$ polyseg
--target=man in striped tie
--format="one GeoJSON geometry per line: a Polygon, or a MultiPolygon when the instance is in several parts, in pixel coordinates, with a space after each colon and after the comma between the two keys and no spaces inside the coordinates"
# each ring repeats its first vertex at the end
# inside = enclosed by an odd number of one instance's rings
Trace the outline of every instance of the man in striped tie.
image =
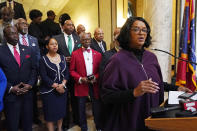
{"type": "MultiPolygon", "coordinates": [[[[27,46],[31,48],[35,56],[35,61],[37,69],[37,75],[38,73],[39,66],[40,54],[40,50],[38,45],[38,41],[37,38],[34,37],[28,34],[28,24],[26,20],[22,18],[18,18],[20,19],[17,19],[16,27],[17,27],[19,34],[19,40],[20,44],[25,45],[23,46],[27,46]]],[[[41,124],[41,122],[38,117],[39,117],[38,109],[37,104],[37,98],[38,86],[34,85],[33,88],[33,122],[36,124],[41,124]]],[[[37,76],[38,78],[38,75],[37,76]]]]}

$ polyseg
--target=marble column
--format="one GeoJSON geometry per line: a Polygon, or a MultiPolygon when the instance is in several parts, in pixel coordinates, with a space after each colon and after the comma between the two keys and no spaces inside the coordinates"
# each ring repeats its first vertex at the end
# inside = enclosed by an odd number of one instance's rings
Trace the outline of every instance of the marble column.
{"type": "MultiPolygon", "coordinates": [[[[151,48],[155,48],[171,52],[172,44],[172,0],[140,0],[138,1],[137,2],[137,15],[145,18],[150,25],[151,28],[152,44],[150,47],[151,48]]],[[[153,51],[156,55],[160,64],[163,76],[163,80],[166,81],[170,82],[171,76],[171,56],[168,55],[164,53],[160,52],[153,51]]]]}
{"type": "Polygon", "coordinates": [[[102,27],[104,34],[104,39],[107,45],[107,49],[111,49],[109,48],[110,46],[110,44],[112,40],[112,21],[111,17],[112,19],[111,6],[111,0],[99,0],[99,25],[101,29],[102,27]]]}

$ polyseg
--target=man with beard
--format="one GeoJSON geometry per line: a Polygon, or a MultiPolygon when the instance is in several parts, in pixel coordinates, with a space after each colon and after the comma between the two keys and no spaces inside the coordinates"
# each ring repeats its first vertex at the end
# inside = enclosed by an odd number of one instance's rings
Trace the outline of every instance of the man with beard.
{"type": "Polygon", "coordinates": [[[38,45],[38,41],[37,38],[34,37],[28,34],[28,24],[26,20],[22,18],[19,18],[17,21],[16,26],[18,30],[19,34],[19,38],[20,44],[31,47],[34,52],[36,56],[36,64],[38,67],[39,63],[40,55],[40,50],[38,45]]]}
{"type": "MultiPolygon", "coordinates": [[[[22,43],[22,45],[30,47],[33,51],[35,55],[35,61],[37,69],[37,76],[38,74],[40,55],[40,50],[38,45],[38,41],[37,38],[34,37],[28,34],[28,24],[26,20],[22,18],[19,18],[17,21],[16,27],[17,27],[19,34],[19,40],[21,45],[22,43]]],[[[35,85],[34,84],[33,93],[33,120],[35,124],[40,124],[41,122],[38,117],[39,117],[38,113],[37,100],[37,94],[36,96],[38,89],[39,88],[35,85]]]]}

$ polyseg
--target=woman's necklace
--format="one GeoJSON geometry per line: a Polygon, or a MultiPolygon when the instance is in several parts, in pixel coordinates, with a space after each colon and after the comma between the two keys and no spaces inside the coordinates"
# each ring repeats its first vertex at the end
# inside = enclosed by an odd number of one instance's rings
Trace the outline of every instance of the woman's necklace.
{"type": "Polygon", "coordinates": [[[56,64],[60,62],[59,57],[60,56],[56,54],[54,57],[53,55],[53,57],[48,54],[47,56],[48,56],[51,62],[56,64]]]}

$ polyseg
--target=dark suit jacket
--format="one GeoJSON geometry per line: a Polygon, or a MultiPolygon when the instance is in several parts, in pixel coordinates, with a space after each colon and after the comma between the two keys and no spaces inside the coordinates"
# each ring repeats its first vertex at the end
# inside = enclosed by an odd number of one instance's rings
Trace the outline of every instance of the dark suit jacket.
{"type": "MultiPolygon", "coordinates": [[[[23,5],[19,3],[14,1],[14,19],[22,18],[26,19],[25,11],[24,10],[23,5]]],[[[5,6],[6,6],[6,2],[2,2],[4,3],[0,3],[0,9],[5,6]]],[[[1,18],[1,13],[0,16],[1,18]]]]}
{"type": "Polygon", "coordinates": [[[38,39],[39,47],[44,46],[45,47],[46,40],[45,42],[44,37],[42,30],[41,32],[41,30],[40,25],[35,23],[31,22],[28,28],[28,33],[32,36],[36,37],[38,39]]]}
{"type": "MultiPolygon", "coordinates": [[[[103,54],[102,50],[95,39],[93,37],[91,43],[90,47],[95,50],[101,53],[102,54],[103,54]]],[[[102,41],[102,44],[106,52],[106,45],[105,41],[102,41]]]]}
{"type": "Polygon", "coordinates": [[[29,46],[29,48],[30,46],[35,56],[34,59],[35,57],[35,63],[38,69],[39,65],[40,55],[40,50],[38,45],[38,41],[37,38],[34,37],[30,35],[27,35],[29,46]]]}
{"type": "Polygon", "coordinates": [[[61,34],[62,32],[60,27],[59,24],[49,19],[44,20],[41,24],[41,29],[43,33],[44,37],[49,36],[50,37],[61,34]]]}
{"type": "Polygon", "coordinates": [[[40,26],[42,25],[38,24],[31,22],[31,23],[28,29],[28,34],[37,38],[39,46],[41,53],[41,55],[45,55],[47,52],[46,46],[45,48],[47,42],[49,41],[45,40],[45,38],[42,31],[40,26]]]}
{"type": "Polygon", "coordinates": [[[110,58],[116,53],[117,53],[116,49],[114,48],[110,50],[105,52],[102,57],[102,59],[99,69],[100,75],[101,77],[103,73],[107,64],[108,63],[110,58]]]}
{"type": "MultiPolygon", "coordinates": [[[[70,54],[68,49],[66,43],[63,32],[62,34],[54,36],[54,37],[57,41],[58,43],[58,53],[65,56],[66,57],[71,56],[71,54],[70,54]]],[[[73,51],[74,51],[81,47],[80,45],[80,41],[78,36],[74,33],[72,34],[74,41],[74,46],[73,51]]]]}
{"type": "MultiPolygon", "coordinates": [[[[19,44],[20,56],[21,64],[20,68],[9,48],[6,43],[5,45],[0,46],[0,66],[4,72],[7,79],[7,87],[5,95],[5,102],[6,100],[11,101],[15,101],[18,96],[12,93],[8,93],[8,92],[12,85],[13,87],[21,82],[32,85],[33,86],[35,82],[36,78],[36,72],[35,65],[33,59],[33,52],[30,48],[19,44]]],[[[29,93],[28,93],[24,95],[27,96],[28,96],[29,93]]]]}
{"type": "Polygon", "coordinates": [[[60,66],[60,70],[58,72],[58,69],[56,65],[50,62],[50,61],[47,56],[42,56],[42,58],[40,60],[40,74],[42,81],[40,88],[40,92],[41,94],[45,94],[50,92],[55,89],[52,87],[53,83],[56,83],[61,84],[64,79],[67,80],[68,80],[69,76],[68,66],[66,64],[65,57],[62,55],[60,55],[61,59],[61,61],[59,65],[60,66]],[[57,77],[58,76],[60,77],[57,77]]]}
{"type": "Polygon", "coordinates": [[[39,66],[40,54],[40,50],[38,45],[38,41],[37,38],[34,37],[30,35],[27,35],[28,39],[29,45],[32,49],[33,53],[34,51],[35,56],[34,59],[35,57],[35,62],[38,68],[39,66]]]}

